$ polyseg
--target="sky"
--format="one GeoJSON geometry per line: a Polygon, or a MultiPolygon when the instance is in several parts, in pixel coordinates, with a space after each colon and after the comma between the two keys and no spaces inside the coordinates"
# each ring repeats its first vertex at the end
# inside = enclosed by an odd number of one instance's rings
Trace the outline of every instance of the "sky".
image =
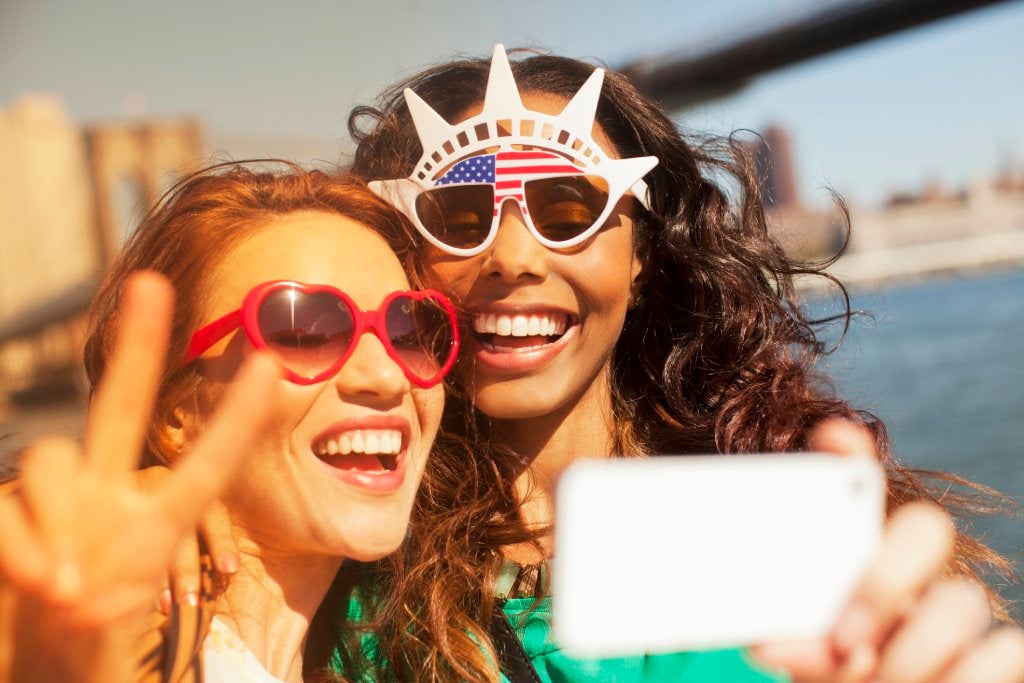
{"type": "MultiPolygon", "coordinates": [[[[0,0],[0,108],[10,106],[22,92],[59,93],[74,119],[87,122],[138,115],[197,117],[206,128],[209,148],[236,156],[264,154],[337,161],[351,149],[344,126],[351,106],[370,102],[385,85],[426,65],[457,55],[487,55],[495,42],[545,49],[614,66],[676,50],[695,50],[753,32],[826,3],[803,0],[722,0],[716,3],[675,0],[639,2],[521,0],[513,5],[449,0],[379,0],[375,2],[247,0],[148,2],[144,0],[0,0]]],[[[764,76],[740,93],[675,114],[685,129],[717,133],[781,123],[790,129],[800,195],[808,202],[826,201],[824,187],[833,186],[854,203],[877,203],[894,191],[912,191],[933,180],[955,187],[1007,167],[1024,168],[1024,0],[1014,0],[871,42],[764,76]]]]}

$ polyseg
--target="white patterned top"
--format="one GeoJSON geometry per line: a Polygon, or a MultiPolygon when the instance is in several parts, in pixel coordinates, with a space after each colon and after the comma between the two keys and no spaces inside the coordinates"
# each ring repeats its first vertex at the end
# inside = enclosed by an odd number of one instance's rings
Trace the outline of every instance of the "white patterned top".
{"type": "Polygon", "coordinates": [[[214,617],[202,648],[204,683],[285,683],[280,679],[276,678],[269,673],[246,646],[240,637],[221,621],[214,617]]]}

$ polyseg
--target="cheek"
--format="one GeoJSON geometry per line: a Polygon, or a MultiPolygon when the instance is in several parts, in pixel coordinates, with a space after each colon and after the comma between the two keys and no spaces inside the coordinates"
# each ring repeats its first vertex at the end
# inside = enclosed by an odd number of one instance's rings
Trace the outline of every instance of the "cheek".
{"type": "Polygon", "coordinates": [[[591,310],[616,310],[627,307],[635,272],[632,245],[629,235],[607,234],[609,239],[600,244],[595,244],[592,248],[571,256],[566,265],[566,273],[571,268],[576,289],[582,294],[583,303],[591,310]]]}
{"type": "Polygon", "coordinates": [[[324,389],[329,386],[330,382],[309,386],[301,386],[282,380],[282,385],[276,398],[272,415],[262,430],[252,449],[266,455],[275,455],[279,458],[285,453],[308,448],[308,443],[311,437],[309,425],[306,420],[324,389]]]}
{"type": "Polygon", "coordinates": [[[425,260],[427,286],[438,290],[457,298],[463,298],[469,293],[480,271],[478,262],[481,257],[461,258],[432,258],[428,256],[425,260]]]}
{"type": "Polygon", "coordinates": [[[295,510],[295,501],[305,495],[302,472],[314,456],[309,449],[314,430],[314,423],[307,419],[322,391],[329,383],[305,387],[282,381],[270,420],[262,428],[247,451],[244,465],[235,475],[227,498],[240,509],[265,513],[272,511],[295,510]]]}
{"type": "Polygon", "coordinates": [[[413,390],[413,400],[420,431],[420,437],[423,442],[424,452],[429,452],[429,447],[432,443],[439,428],[444,406],[444,389],[443,383],[427,389],[413,390]]]}

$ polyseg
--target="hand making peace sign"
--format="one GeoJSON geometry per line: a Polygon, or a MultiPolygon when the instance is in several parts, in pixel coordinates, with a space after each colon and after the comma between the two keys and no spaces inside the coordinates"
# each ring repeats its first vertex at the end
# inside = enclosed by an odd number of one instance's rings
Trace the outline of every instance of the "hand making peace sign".
{"type": "MultiPolygon", "coordinates": [[[[105,637],[150,612],[176,543],[186,529],[192,528],[204,508],[221,493],[271,408],[278,370],[272,360],[256,354],[245,364],[201,438],[176,464],[174,472],[148,493],[141,492],[132,474],[139,458],[163,368],[173,304],[171,288],[160,275],[139,272],[126,285],[117,341],[90,407],[82,445],[54,437],[34,443],[24,458],[19,492],[0,500],[0,588],[8,587],[6,602],[0,594],[0,623],[17,612],[18,627],[0,626],[0,680],[4,680],[4,645],[16,659],[35,658],[35,666],[49,666],[53,658],[87,642],[106,642],[105,637]]],[[[97,667],[107,667],[106,681],[128,660],[115,651],[113,668],[93,662],[80,680],[97,679],[97,667]]]]}

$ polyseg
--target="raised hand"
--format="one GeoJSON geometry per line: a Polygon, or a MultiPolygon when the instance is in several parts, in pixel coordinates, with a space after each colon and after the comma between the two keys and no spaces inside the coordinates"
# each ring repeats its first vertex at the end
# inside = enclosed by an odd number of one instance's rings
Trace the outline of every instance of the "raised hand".
{"type": "MultiPolygon", "coordinates": [[[[117,342],[89,411],[83,446],[58,438],[47,438],[31,446],[24,460],[18,493],[0,500],[0,580],[18,597],[17,624],[0,624],[0,639],[16,639],[15,658],[45,663],[84,647],[97,654],[88,643],[109,642],[106,637],[150,611],[178,540],[223,489],[272,407],[278,369],[272,360],[255,354],[245,365],[196,445],[179,459],[173,472],[150,491],[142,492],[133,477],[161,376],[173,303],[169,285],[159,275],[144,273],[133,276],[126,287],[117,342]]],[[[102,655],[62,673],[71,680],[111,680],[122,674],[127,654],[106,648],[102,655]]]]}
{"type": "MultiPolygon", "coordinates": [[[[895,511],[889,521],[882,546],[830,638],[815,641],[764,645],[753,648],[752,655],[763,664],[789,672],[794,683],[1024,683],[1024,631],[1012,626],[990,630],[990,606],[983,588],[966,579],[944,577],[954,549],[955,529],[951,518],[937,506],[912,502],[895,511]]],[[[830,421],[820,426],[812,438],[811,449],[841,453],[874,453],[874,442],[864,430],[844,421],[830,421]]]]}

